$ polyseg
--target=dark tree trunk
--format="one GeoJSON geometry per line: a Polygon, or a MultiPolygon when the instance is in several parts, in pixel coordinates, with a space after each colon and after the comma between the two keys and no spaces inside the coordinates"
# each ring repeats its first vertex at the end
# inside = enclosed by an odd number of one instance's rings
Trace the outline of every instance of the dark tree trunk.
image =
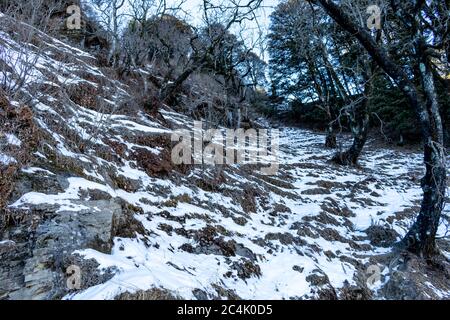
{"type": "Polygon", "coordinates": [[[446,159],[445,155],[442,123],[439,111],[438,99],[435,86],[433,72],[424,50],[420,44],[418,50],[422,56],[420,64],[420,73],[423,87],[427,102],[426,108],[430,116],[430,136],[425,143],[424,152],[424,160],[426,168],[426,173],[421,182],[424,194],[419,215],[416,221],[401,243],[414,253],[426,256],[431,256],[437,252],[435,241],[435,237],[439,224],[440,216],[444,206],[446,187],[446,159]]]}
{"type": "MultiPolygon", "coordinates": [[[[373,88],[374,75],[377,69],[377,65],[373,58],[371,62],[366,62],[365,83],[363,101],[353,109],[350,115],[350,126],[353,137],[353,145],[345,152],[336,154],[332,160],[336,163],[343,165],[356,165],[366,143],[368,135],[370,122],[369,109],[373,88]]],[[[377,44],[381,39],[381,31],[377,31],[377,44]]],[[[348,101],[347,97],[343,96],[344,101],[348,101]]]]}
{"type": "Polygon", "coordinates": [[[334,132],[333,124],[330,122],[327,127],[326,134],[326,136],[325,147],[334,149],[335,148],[337,147],[337,139],[335,131],[334,132]]]}
{"type": "Polygon", "coordinates": [[[163,103],[167,102],[174,94],[174,93],[178,91],[183,84],[189,77],[192,73],[196,71],[199,67],[198,65],[195,65],[185,70],[173,83],[168,84],[164,87],[161,90],[159,97],[160,101],[163,103]]]}
{"type": "Polygon", "coordinates": [[[425,146],[425,157],[426,173],[421,182],[424,193],[420,212],[418,217],[414,224],[401,242],[401,246],[415,253],[427,257],[434,255],[438,252],[436,246],[435,239],[438,228],[440,217],[444,204],[446,185],[446,175],[445,162],[441,161],[445,158],[443,148],[431,142],[425,146]]]}
{"type": "Polygon", "coordinates": [[[365,98],[363,102],[358,105],[353,111],[353,115],[351,117],[351,128],[353,137],[353,141],[352,145],[349,149],[344,152],[337,153],[332,160],[336,163],[343,165],[356,165],[359,157],[363,149],[366,142],[369,128],[369,118],[367,110],[368,98],[365,98]]]}
{"type": "MultiPolygon", "coordinates": [[[[350,114],[350,126],[353,138],[352,146],[344,152],[340,152],[335,155],[332,160],[334,162],[341,165],[356,165],[366,143],[369,129],[369,115],[368,110],[370,101],[370,97],[372,93],[372,82],[371,73],[370,71],[366,77],[366,81],[363,100],[361,102],[356,104],[350,114]]],[[[373,65],[371,69],[375,69],[373,65]]]]}
{"type": "Polygon", "coordinates": [[[325,148],[337,148],[337,138],[335,133],[333,124],[334,120],[330,104],[329,94],[328,90],[327,83],[317,66],[313,59],[308,59],[308,67],[312,77],[313,81],[314,87],[318,96],[322,109],[327,115],[328,125],[326,129],[325,148]]]}
{"type": "Polygon", "coordinates": [[[421,184],[424,192],[420,212],[416,221],[401,243],[403,247],[414,253],[427,257],[435,254],[437,250],[435,241],[438,226],[443,206],[446,190],[446,161],[443,143],[443,130],[435,88],[432,70],[423,46],[423,41],[419,32],[415,32],[412,43],[420,44],[416,48],[419,57],[421,76],[427,103],[423,103],[419,97],[416,88],[404,70],[392,60],[384,48],[378,46],[369,33],[360,26],[336,4],[331,0],[317,0],[329,15],[342,27],[357,38],[376,62],[394,81],[407,98],[411,107],[415,112],[421,127],[424,144],[424,157],[426,172],[421,184]]]}

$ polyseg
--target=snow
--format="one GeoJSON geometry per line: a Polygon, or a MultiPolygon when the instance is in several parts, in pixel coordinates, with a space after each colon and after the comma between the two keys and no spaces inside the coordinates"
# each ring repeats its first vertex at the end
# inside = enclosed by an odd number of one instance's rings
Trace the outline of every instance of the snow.
{"type": "Polygon", "coordinates": [[[112,127],[117,128],[117,127],[121,127],[125,128],[129,130],[134,130],[143,132],[148,133],[170,133],[171,131],[164,129],[142,125],[138,123],[131,121],[132,120],[117,119],[113,125],[112,123],[112,127]]]}
{"type": "MultiPolygon", "coordinates": [[[[105,254],[90,249],[77,251],[87,259],[97,259],[101,269],[115,266],[119,270],[111,280],[77,294],[66,296],[66,299],[110,299],[125,291],[146,290],[155,287],[163,287],[187,299],[193,298],[192,290],[198,288],[213,293],[212,284],[220,283],[226,288],[234,290],[240,297],[248,299],[282,299],[305,296],[311,292],[311,284],[306,280],[307,276],[319,270],[328,276],[331,286],[341,288],[345,282],[354,283],[355,267],[350,263],[326,256],[322,252],[329,251],[352,256],[356,251],[346,243],[326,240],[320,236],[316,238],[304,237],[308,246],[303,248],[296,245],[284,245],[278,240],[270,241],[272,248],[276,248],[272,254],[268,254],[266,249],[256,244],[252,240],[270,233],[285,233],[291,226],[307,217],[315,217],[321,210],[320,203],[329,198],[339,201],[343,194],[305,195],[301,192],[310,189],[317,180],[326,180],[338,183],[358,184],[371,175],[351,168],[342,173],[324,166],[319,178],[308,175],[318,169],[287,169],[295,178],[293,184],[295,190],[279,189],[302,197],[303,201],[294,200],[271,192],[270,203],[285,203],[292,211],[283,226],[271,225],[269,215],[259,205],[257,214],[252,217],[245,226],[238,225],[229,217],[224,217],[218,212],[196,204],[181,203],[169,208],[142,204],[139,199],[146,196],[142,193],[124,195],[123,191],[116,193],[129,202],[142,206],[146,212],[165,211],[176,217],[186,217],[192,212],[207,216],[235,236],[224,237],[225,241],[232,239],[249,249],[258,256],[258,264],[261,269],[261,277],[252,277],[244,281],[223,277],[228,270],[226,259],[222,256],[188,253],[178,249],[187,239],[174,233],[170,236],[158,228],[159,223],[166,223],[175,228],[181,227],[192,230],[199,230],[208,225],[203,220],[191,218],[182,223],[167,220],[157,215],[149,219],[137,216],[147,229],[154,233],[151,238],[152,245],[148,247],[138,239],[128,239],[116,238],[112,254],[105,254]],[[321,249],[321,253],[311,252],[312,245],[321,249]],[[301,268],[302,272],[294,270],[294,266],[301,268]]],[[[380,190],[371,182],[367,187],[382,194],[380,198],[364,194],[378,204],[370,207],[351,200],[347,204],[355,215],[349,219],[354,226],[354,232],[343,225],[334,227],[343,237],[361,236],[366,228],[376,223],[380,223],[397,212],[412,205],[421,195],[420,187],[415,185],[403,189],[389,183],[380,190]]],[[[320,153],[328,156],[330,152],[320,147],[323,136],[297,129],[285,131],[282,135],[282,164],[294,164],[304,162],[320,153]]],[[[242,212],[242,208],[233,199],[220,194],[191,189],[181,185],[174,186],[166,181],[160,185],[170,185],[172,195],[187,194],[203,203],[220,203],[233,212],[242,212]]],[[[394,169],[388,165],[381,169],[380,177],[398,176],[420,165],[420,157],[413,157],[406,168],[394,169]]],[[[376,168],[375,162],[387,156],[390,152],[379,150],[376,157],[363,157],[369,169],[376,168]]],[[[126,167],[124,171],[126,176],[138,179],[144,179],[137,169],[126,167]]],[[[251,184],[249,179],[239,174],[227,172],[227,177],[251,184]]],[[[359,252],[367,256],[387,253],[387,248],[359,252]]],[[[398,232],[403,235],[406,231],[403,225],[393,223],[398,232]]],[[[238,261],[240,257],[229,257],[230,261],[238,261]]],[[[319,165],[326,162],[316,160],[319,165]]],[[[349,195],[351,191],[340,191],[349,195]]],[[[187,241],[195,245],[194,240],[187,241]]],[[[338,216],[337,221],[344,221],[338,216]]],[[[156,202],[161,199],[152,198],[156,202]]],[[[361,241],[362,245],[369,241],[361,241]]]]}
{"type": "Polygon", "coordinates": [[[15,208],[27,208],[33,205],[42,205],[40,204],[56,205],[60,206],[57,212],[66,211],[72,211],[74,212],[84,210],[89,208],[83,205],[74,203],[74,200],[80,200],[79,192],[82,190],[88,190],[88,189],[104,191],[108,193],[114,194],[114,191],[109,187],[84,179],[85,178],[71,177],[73,178],[68,178],[69,186],[64,192],[52,195],[36,192],[30,192],[25,194],[8,207],[15,208]]]}
{"type": "Polygon", "coordinates": [[[8,155],[0,153],[0,164],[2,164],[6,166],[17,163],[17,160],[14,158],[8,155]]]}
{"type": "Polygon", "coordinates": [[[57,113],[49,106],[41,102],[38,102],[34,104],[34,108],[42,112],[46,112],[51,113],[56,115],[57,113]]]}
{"type": "Polygon", "coordinates": [[[44,173],[48,175],[55,175],[55,174],[45,169],[40,168],[36,167],[30,167],[26,168],[23,168],[21,171],[24,173],[31,174],[40,173],[40,172],[44,173]]]}
{"type": "Polygon", "coordinates": [[[22,144],[22,143],[18,137],[13,134],[9,134],[9,133],[5,135],[6,137],[7,143],[14,146],[20,147],[22,144]]]}

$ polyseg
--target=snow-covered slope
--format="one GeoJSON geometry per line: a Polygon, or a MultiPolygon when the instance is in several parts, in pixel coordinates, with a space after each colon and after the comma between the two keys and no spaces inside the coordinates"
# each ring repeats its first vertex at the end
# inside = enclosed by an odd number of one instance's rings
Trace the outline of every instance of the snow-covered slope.
{"type": "MultiPolygon", "coordinates": [[[[421,192],[414,179],[420,176],[420,155],[412,154],[402,161],[401,154],[387,150],[368,152],[362,162],[362,168],[342,170],[327,163],[331,153],[323,149],[323,136],[296,129],[285,129],[282,138],[282,168],[278,176],[268,179],[237,169],[225,170],[223,183],[217,192],[206,192],[187,183],[178,185],[167,182],[170,197],[187,195],[184,199],[166,206],[163,199],[149,193],[139,194],[140,200],[133,203],[143,208],[143,214],[137,217],[152,234],[147,242],[137,239],[116,238],[111,255],[88,249],[77,252],[85,257],[96,259],[103,268],[118,267],[120,271],[108,282],[65,297],[77,299],[110,299],[125,291],[147,290],[153,287],[164,288],[184,298],[197,298],[200,290],[207,296],[217,295],[217,287],[226,288],[241,298],[259,299],[318,298],[322,289],[339,288],[346,286],[361,286],[360,279],[370,265],[384,265],[376,258],[391,251],[375,239],[369,240],[366,230],[374,226],[393,228],[390,232],[399,236],[405,233],[414,216],[413,212],[403,215],[398,214],[417,207],[421,192]],[[244,210],[242,201],[254,202],[254,211],[244,210]],[[147,198],[153,205],[147,205],[147,198]]],[[[379,282],[374,284],[374,292],[390,279],[386,267],[379,282]]],[[[202,175],[201,170],[195,169],[187,178],[202,175]]],[[[390,246],[397,238],[391,236],[390,242],[385,245],[390,246]]]]}
{"type": "MultiPolygon", "coordinates": [[[[290,127],[281,130],[280,153],[280,169],[276,176],[262,176],[251,166],[173,166],[170,162],[170,133],[179,128],[192,128],[194,120],[163,105],[160,116],[151,115],[143,109],[130,107],[130,88],[98,68],[94,57],[43,34],[38,35],[39,51],[32,45],[16,43],[6,31],[0,33],[0,46],[10,55],[18,58],[10,64],[21,66],[21,48],[25,47],[38,56],[26,84],[17,100],[9,100],[10,108],[21,109],[25,102],[31,109],[39,140],[28,161],[18,168],[17,181],[6,211],[18,223],[9,223],[0,234],[0,279],[6,283],[0,290],[0,298],[114,299],[122,294],[161,289],[170,296],[191,299],[236,298],[253,299],[340,298],[344,299],[375,298],[450,298],[449,283],[420,265],[413,257],[393,255],[390,248],[406,231],[417,213],[421,193],[419,182],[422,172],[420,153],[369,147],[358,168],[342,168],[328,162],[333,151],[323,149],[323,135],[290,127]],[[66,288],[65,271],[70,264],[81,268],[81,289],[66,288]],[[420,270],[424,274],[411,276],[411,271],[420,270]]],[[[3,167],[10,166],[27,137],[11,128],[5,135],[10,146],[4,149],[0,157],[3,167]]],[[[450,255],[448,238],[440,241],[443,254],[450,255]]],[[[446,217],[439,230],[442,236],[446,231],[446,217]]],[[[5,17],[0,17],[0,26],[4,27],[5,17]]]]}

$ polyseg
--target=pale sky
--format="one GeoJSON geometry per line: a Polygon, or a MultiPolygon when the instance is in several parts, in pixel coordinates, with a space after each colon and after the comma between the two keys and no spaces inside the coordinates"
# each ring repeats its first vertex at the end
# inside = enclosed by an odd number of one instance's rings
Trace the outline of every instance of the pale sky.
{"type": "MultiPolygon", "coordinates": [[[[269,17],[273,11],[277,4],[281,2],[280,0],[263,0],[262,4],[262,8],[257,11],[257,21],[246,21],[244,26],[236,26],[231,31],[235,33],[239,32],[240,30],[244,30],[244,36],[248,45],[252,46],[259,37],[259,35],[262,31],[263,36],[267,35],[270,20],[269,17]]],[[[202,16],[202,8],[203,0],[187,0],[182,7],[190,16],[186,17],[189,23],[195,26],[201,24],[202,16]]],[[[258,47],[254,51],[258,53],[267,61],[268,57],[264,56],[263,48],[260,46],[264,44],[258,44],[258,47]]],[[[174,3],[176,4],[180,0],[168,0],[168,4],[174,3]]],[[[248,2],[248,0],[242,0],[242,4],[248,2]]],[[[223,1],[226,3],[226,0],[223,1]]]]}
{"type": "MultiPolygon", "coordinates": [[[[269,17],[276,6],[281,0],[262,0],[262,7],[256,12],[257,21],[246,21],[241,25],[235,25],[230,31],[236,34],[240,33],[244,38],[246,44],[250,47],[254,47],[254,52],[258,53],[263,59],[267,60],[268,58],[264,53],[264,43],[256,42],[261,36],[265,37],[267,34],[270,20],[269,17]]],[[[183,13],[178,13],[178,15],[189,23],[194,26],[201,26],[203,17],[203,12],[202,8],[203,0],[185,0],[184,4],[182,5],[183,13]]],[[[178,6],[181,0],[167,0],[167,7],[178,6]]],[[[211,2],[216,3],[221,2],[226,4],[228,0],[210,0],[211,2]]],[[[247,3],[250,0],[234,0],[239,1],[243,4],[247,3]]],[[[126,11],[130,8],[127,5],[122,8],[122,11],[126,11]]],[[[88,2],[93,0],[84,0],[88,2]]]]}

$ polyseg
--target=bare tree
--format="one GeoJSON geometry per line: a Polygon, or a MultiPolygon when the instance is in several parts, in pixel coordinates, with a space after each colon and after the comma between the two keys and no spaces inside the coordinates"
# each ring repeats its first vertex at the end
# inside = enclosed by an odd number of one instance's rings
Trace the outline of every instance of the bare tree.
{"type": "Polygon", "coordinates": [[[121,27],[124,20],[126,14],[123,10],[127,0],[93,0],[92,3],[96,10],[98,14],[98,18],[103,26],[107,31],[109,39],[110,45],[108,56],[108,62],[113,66],[117,66],[120,35],[121,27]]]}
{"type": "Polygon", "coordinates": [[[232,0],[226,4],[219,1],[203,0],[203,12],[204,28],[207,32],[209,37],[208,41],[202,43],[197,33],[190,41],[193,51],[190,57],[190,61],[183,72],[173,81],[163,86],[160,92],[160,100],[164,102],[171,98],[174,94],[189,77],[193,73],[206,65],[210,56],[212,56],[215,50],[226,36],[228,32],[233,26],[238,25],[248,20],[256,20],[256,12],[261,5],[262,0],[232,0]],[[221,30],[217,33],[214,26],[221,25],[221,30]]]}
{"type": "Polygon", "coordinates": [[[0,62],[3,66],[0,69],[0,84],[4,91],[13,96],[19,92],[28,81],[32,80],[34,67],[42,54],[42,43],[38,41],[34,41],[39,33],[48,31],[51,26],[50,21],[52,15],[60,9],[63,2],[60,0],[51,1],[39,0],[33,0],[25,3],[8,0],[2,3],[2,8],[4,15],[1,22],[4,26],[5,30],[9,30],[11,35],[8,42],[6,39],[0,38],[0,62]]]}

